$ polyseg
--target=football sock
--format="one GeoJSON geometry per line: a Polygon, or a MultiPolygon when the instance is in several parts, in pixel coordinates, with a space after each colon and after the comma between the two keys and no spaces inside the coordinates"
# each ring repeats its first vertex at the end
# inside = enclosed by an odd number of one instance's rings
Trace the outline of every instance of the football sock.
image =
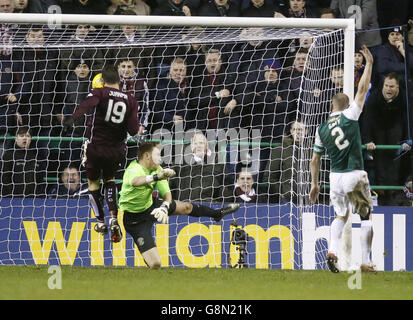
{"type": "Polygon", "coordinates": [[[117,200],[117,189],[116,185],[114,181],[109,181],[104,183],[104,185],[105,199],[108,206],[109,212],[112,218],[117,218],[118,209],[117,200]]]}
{"type": "Polygon", "coordinates": [[[372,221],[370,220],[361,221],[360,239],[361,243],[362,255],[362,264],[366,264],[370,266],[371,262],[370,256],[372,243],[373,235],[372,221]]]}
{"type": "Polygon", "coordinates": [[[337,256],[338,251],[341,237],[342,233],[345,223],[342,219],[336,218],[335,218],[332,223],[330,229],[330,238],[329,251],[337,256]]]}
{"type": "Polygon", "coordinates": [[[192,203],[193,207],[192,212],[188,214],[191,216],[196,217],[202,217],[202,216],[214,218],[218,216],[220,212],[220,210],[216,210],[206,206],[201,205],[197,205],[192,203]]]}
{"type": "Polygon", "coordinates": [[[96,217],[100,222],[104,223],[104,210],[102,201],[102,197],[100,191],[101,190],[90,191],[89,189],[89,200],[96,217]]]}

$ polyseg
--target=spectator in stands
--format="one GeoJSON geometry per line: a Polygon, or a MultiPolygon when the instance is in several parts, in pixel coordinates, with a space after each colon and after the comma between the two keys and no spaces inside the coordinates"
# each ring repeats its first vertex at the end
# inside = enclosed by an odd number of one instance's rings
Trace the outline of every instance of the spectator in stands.
{"type": "Polygon", "coordinates": [[[361,78],[363,74],[365,65],[364,64],[364,58],[362,54],[358,52],[356,52],[354,58],[355,63],[354,70],[354,94],[356,94],[358,89],[358,85],[361,78]]]}
{"type": "Polygon", "coordinates": [[[28,9],[30,13],[52,13],[54,12],[49,12],[49,7],[56,8],[56,7],[61,5],[63,1],[59,0],[41,0],[35,1],[31,0],[28,4],[28,9]]]}
{"type": "Polygon", "coordinates": [[[225,201],[228,202],[247,203],[268,202],[269,198],[269,194],[259,194],[256,181],[252,172],[249,167],[244,167],[239,170],[235,183],[231,186],[228,186],[225,190],[225,201]]]}
{"type": "Polygon", "coordinates": [[[224,164],[217,163],[215,153],[209,147],[207,139],[203,133],[197,132],[192,136],[190,146],[186,148],[185,157],[185,164],[174,167],[177,176],[169,180],[172,191],[174,195],[174,199],[207,202],[222,200],[222,189],[225,172],[224,164]]]}
{"type": "Polygon", "coordinates": [[[1,171],[2,175],[1,185],[2,187],[2,195],[8,197],[12,196],[17,197],[32,197],[44,194],[45,186],[43,179],[45,175],[45,159],[40,157],[41,153],[40,154],[36,148],[33,148],[32,141],[32,136],[28,127],[20,127],[17,132],[14,146],[4,152],[1,171]]]}
{"type": "Polygon", "coordinates": [[[332,9],[339,13],[338,14],[337,18],[350,18],[355,14],[355,10],[351,10],[351,6],[357,5],[360,6],[361,11],[361,15],[360,20],[356,20],[356,24],[361,23],[361,30],[371,30],[368,32],[361,32],[356,34],[357,37],[356,40],[359,46],[365,45],[368,47],[372,47],[376,46],[381,45],[382,41],[379,29],[379,26],[377,18],[377,11],[376,0],[363,0],[355,2],[351,0],[332,0],[330,5],[332,9]]]}
{"type": "MultiPolygon", "coordinates": [[[[62,9],[62,13],[67,14],[99,14],[103,15],[106,14],[107,8],[111,3],[106,0],[73,0],[69,1],[64,1],[61,5],[62,9]]],[[[50,0],[45,0],[48,1],[50,0]]],[[[36,2],[38,1],[33,1],[36,2]]],[[[47,14],[47,9],[46,12],[47,14]]]]}
{"type": "Polygon", "coordinates": [[[297,51],[301,49],[305,50],[308,52],[314,40],[311,36],[311,34],[304,32],[301,38],[294,39],[294,40],[289,43],[291,44],[287,44],[287,41],[284,41],[286,48],[288,45],[288,50],[281,51],[281,56],[284,57],[284,61],[283,66],[286,67],[290,67],[293,65],[297,51]]]}
{"type": "Polygon", "coordinates": [[[180,46],[180,50],[177,52],[179,56],[185,56],[185,60],[187,64],[187,73],[190,83],[193,81],[199,81],[199,79],[202,75],[205,67],[205,52],[209,49],[202,43],[202,39],[204,28],[196,27],[192,27],[188,32],[181,37],[184,39],[190,41],[190,44],[180,46]]]}
{"type": "Polygon", "coordinates": [[[22,82],[21,95],[18,101],[18,120],[19,124],[29,126],[33,135],[49,135],[50,129],[54,123],[52,118],[56,88],[57,68],[58,57],[56,51],[45,47],[45,35],[43,29],[38,26],[31,26],[27,31],[24,40],[23,48],[17,48],[13,50],[12,57],[13,61],[17,62],[22,64],[22,82]]]}
{"type": "Polygon", "coordinates": [[[276,12],[274,13],[274,17],[279,18],[319,18],[320,16],[319,10],[317,7],[313,6],[314,7],[307,6],[307,4],[305,0],[289,0],[289,4],[281,11],[283,12],[276,12]]]}
{"type": "Polygon", "coordinates": [[[288,135],[283,137],[282,144],[272,149],[269,164],[265,172],[268,172],[269,190],[270,195],[275,196],[279,196],[280,203],[283,204],[290,202],[296,203],[297,199],[297,186],[299,170],[299,162],[297,158],[297,149],[303,144],[305,136],[307,135],[307,130],[303,122],[299,121],[294,121],[291,125],[288,135]]]}
{"type": "Polygon", "coordinates": [[[17,125],[16,117],[17,103],[20,97],[21,85],[21,63],[11,61],[11,55],[0,55],[0,135],[8,133],[14,135],[17,125]]]}
{"type": "Polygon", "coordinates": [[[13,0],[14,12],[15,13],[28,13],[30,12],[28,4],[29,4],[29,0],[13,0]]]}
{"type": "Polygon", "coordinates": [[[71,32],[70,37],[68,41],[68,45],[74,45],[74,47],[59,51],[60,59],[59,58],[62,79],[66,79],[68,72],[72,71],[74,70],[69,68],[72,59],[78,60],[83,59],[90,60],[90,70],[93,75],[95,75],[100,72],[103,67],[104,59],[104,53],[102,49],[98,47],[93,47],[92,43],[96,35],[96,29],[94,26],[86,25],[78,25],[74,26],[75,30],[71,32]]]}
{"type": "Polygon", "coordinates": [[[198,81],[194,81],[191,86],[190,99],[190,104],[189,127],[198,129],[202,131],[208,129],[223,129],[228,128],[229,120],[232,112],[237,105],[237,101],[234,98],[232,92],[234,88],[233,79],[226,72],[226,66],[220,51],[216,49],[210,49],[205,55],[205,71],[203,77],[198,81]]]}
{"type": "MultiPolygon", "coordinates": [[[[152,66],[154,63],[153,58],[156,54],[154,53],[156,47],[148,47],[128,46],[127,44],[136,42],[139,39],[144,36],[147,30],[143,27],[139,27],[135,25],[122,25],[121,27],[113,30],[111,36],[113,41],[120,44],[120,48],[113,47],[106,50],[105,57],[105,63],[111,63],[116,64],[121,59],[127,58],[135,60],[136,65],[139,78],[150,79],[155,77],[154,71],[152,66]]],[[[134,15],[134,11],[130,10],[122,11],[121,15],[134,15]]]]}
{"type": "Polygon", "coordinates": [[[61,172],[59,183],[51,186],[47,193],[49,198],[57,198],[61,197],[63,198],[81,196],[83,193],[85,197],[89,197],[87,193],[88,188],[86,183],[81,183],[81,177],[77,167],[73,165],[69,165],[61,172]]]}
{"type": "Polygon", "coordinates": [[[320,18],[327,19],[332,19],[337,18],[337,11],[330,8],[325,7],[321,9],[320,14],[320,18]]]}
{"type": "MultiPolygon", "coordinates": [[[[0,56],[10,56],[11,52],[12,52],[11,48],[12,42],[17,30],[17,24],[2,23],[0,31],[0,56]]],[[[0,13],[13,13],[14,11],[13,0],[0,0],[0,13]]]]}
{"type": "MultiPolygon", "coordinates": [[[[60,125],[64,123],[65,119],[72,116],[77,105],[79,105],[86,97],[90,91],[93,77],[91,70],[92,60],[84,59],[80,59],[72,58],[69,67],[71,71],[69,73],[66,79],[60,83],[59,97],[58,97],[57,101],[62,101],[63,105],[55,108],[56,116],[58,119],[60,125]]],[[[79,160],[81,157],[81,153],[82,141],[61,141],[60,144],[58,157],[60,162],[68,163],[79,160]]],[[[82,116],[82,120],[78,120],[76,127],[69,131],[65,131],[61,134],[64,136],[78,138],[83,138],[87,127],[87,123],[91,116],[82,116]]],[[[57,131],[51,135],[60,135],[57,131]]]]}
{"type": "Polygon", "coordinates": [[[157,7],[153,10],[153,15],[177,16],[191,16],[192,14],[190,6],[190,3],[188,7],[187,1],[183,0],[167,0],[159,3],[157,7]]]}
{"type": "Polygon", "coordinates": [[[333,66],[330,71],[330,81],[331,85],[328,87],[333,90],[337,93],[343,90],[344,84],[344,66],[342,65],[336,65],[338,66],[333,66]]]}
{"type": "MultiPolygon", "coordinates": [[[[238,66],[236,72],[237,76],[236,81],[235,98],[239,103],[239,105],[231,115],[230,126],[232,128],[251,128],[252,115],[255,114],[252,110],[253,102],[251,95],[255,95],[256,91],[256,86],[259,80],[263,80],[264,72],[264,64],[268,61],[273,60],[277,54],[277,50],[270,48],[270,44],[266,41],[255,40],[251,40],[246,43],[240,45],[239,49],[234,50],[241,53],[237,54],[234,54],[232,59],[236,61],[238,66]],[[251,96],[247,98],[248,104],[243,101],[247,96],[251,96]]],[[[241,35],[241,37],[249,35],[252,36],[260,36],[263,34],[264,30],[260,28],[256,28],[252,29],[244,29],[241,35]]]]}
{"type": "MultiPolygon", "coordinates": [[[[393,161],[397,154],[388,150],[382,150],[376,149],[376,145],[393,145],[400,144],[409,137],[406,118],[407,114],[406,97],[404,89],[400,86],[400,82],[396,73],[391,73],[386,76],[381,90],[376,90],[371,93],[366,103],[364,116],[362,119],[363,127],[363,140],[366,144],[368,150],[374,150],[375,180],[376,185],[389,185],[393,186],[403,184],[406,177],[402,175],[400,171],[401,165],[401,160],[393,161]],[[391,164],[391,170],[389,170],[389,164],[391,164]]],[[[396,205],[400,202],[402,193],[397,191],[389,191],[379,190],[379,205],[396,205]]],[[[405,142],[402,146],[405,151],[411,149],[405,142]]]]}
{"type": "MultiPolygon", "coordinates": [[[[287,103],[287,89],[284,82],[279,80],[281,72],[281,65],[275,60],[268,60],[264,65],[263,70],[263,74],[256,88],[256,94],[254,104],[252,124],[252,128],[260,130],[261,134],[261,142],[270,144],[280,142],[286,126],[293,120],[291,116],[294,112],[292,105],[287,103]]],[[[260,160],[258,182],[262,181],[265,167],[270,156],[271,146],[262,146],[260,149],[260,160]]]]}
{"type": "Polygon", "coordinates": [[[171,131],[180,129],[181,131],[184,128],[186,119],[186,109],[188,98],[188,86],[186,76],[187,71],[185,61],[181,58],[176,58],[171,64],[168,76],[159,80],[153,96],[154,106],[153,105],[152,131],[162,128],[171,131]]]}
{"type": "Polygon", "coordinates": [[[120,14],[121,12],[126,10],[130,10],[134,11],[134,14],[139,15],[149,15],[151,14],[151,10],[150,6],[146,4],[143,0],[110,0],[111,4],[107,9],[107,14],[112,15],[120,14]]]}
{"type": "Polygon", "coordinates": [[[0,12],[3,13],[13,13],[14,11],[14,5],[13,0],[0,0],[0,12]]]}
{"type": "Polygon", "coordinates": [[[241,15],[241,16],[246,17],[273,17],[275,12],[279,12],[280,10],[277,6],[272,3],[272,1],[266,0],[249,0],[249,2],[248,7],[242,10],[241,15]]]}
{"type": "MultiPolygon", "coordinates": [[[[374,69],[376,76],[372,86],[376,88],[382,85],[384,79],[387,74],[393,72],[397,73],[399,80],[404,87],[405,83],[405,67],[406,49],[404,45],[404,39],[402,31],[399,27],[397,27],[390,30],[388,34],[388,42],[376,48],[374,52],[374,69]]],[[[413,49],[408,47],[408,65],[413,67],[413,49]]],[[[408,78],[412,78],[411,72],[407,74],[408,78]]]]}
{"type": "MultiPolygon", "coordinates": [[[[288,103],[292,106],[288,107],[293,110],[297,110],[298,100],[301,83],[302,76],[306,71],[308,67],[307,57],[308,55],[308,49],[300,48],[297,52],[295,56],[293,64],[291,68],[287,68],[283,70],[280,77],[281,81],[285,81],[285,85],[287,86],[288,90],[288,95],[287,97],[288,103]]],[[[295,115],[290,115],[293,117],[295,115]]]]}
{"type": "Polygon", "coordinates": [[[199,11],[199,16],[222,16],[235,17],[240,16],[240,12],[239,5],[234,3],[230,0],[209,0],[201,5],[199,11]]]}
{"type": "Polygon", "coordinates": [[[133,59],[125,58],[121,58],[116,65],[120,76],[120,91],[129,93],[137,99],[139,106],[139,118],[141,125],[139,131],[139,133],[141,136],[148,126],[149,116],[149,91],[148,86],[146,81],[138,76],[138,72],[136,68],[136,64],[133,59]]]}

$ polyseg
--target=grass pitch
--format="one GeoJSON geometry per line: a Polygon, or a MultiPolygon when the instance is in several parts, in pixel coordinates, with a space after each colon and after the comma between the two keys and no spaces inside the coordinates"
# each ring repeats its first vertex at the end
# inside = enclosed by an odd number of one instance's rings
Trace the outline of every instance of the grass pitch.
{"type": "Polygon", "coordinates": [[[301,271],[246,269],[202,269],[168,268],[157,270],[142,268],[104,267],[61,267],[61,289],[48,289],[49,278],[56,273],[48,273],[48,266],[0,266],[0,300],[17,300],[23,299],[32,300],[61,300],[119,299],[126,300],[134,299],[141,300],[262,300],[293,299],[297,300],[318,299],[328,300],[347,299],[353,300],[364,299],[413,299],[413,272],[379,272],[375,274],[361,274],[359,285],[362,289],[350,289],[348,283],[356,283],[352,274],[345,272],[334,274],[328,271],[301,271]]]}

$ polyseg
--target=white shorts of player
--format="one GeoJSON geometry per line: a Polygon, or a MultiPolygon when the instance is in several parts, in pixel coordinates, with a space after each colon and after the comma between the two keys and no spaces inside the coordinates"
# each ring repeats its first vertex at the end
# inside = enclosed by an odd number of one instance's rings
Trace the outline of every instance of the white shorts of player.
{"type": "MultiPolygon", "coordinates": [[[[360,170],[355,170],[350,172],[340,173],[330,172],[330,200],[332,204],[337,215],[340,216],[345,217],[347,213],[351,208],[351,204],[347,196],[347,193],[354,191],[355,187],[360,181],[364,187],[368,190],[370,190],[370,187],[367,172],[360,170]]],[[[368,195],[370,198],[370,191],[368,191],[368,195]]]]}

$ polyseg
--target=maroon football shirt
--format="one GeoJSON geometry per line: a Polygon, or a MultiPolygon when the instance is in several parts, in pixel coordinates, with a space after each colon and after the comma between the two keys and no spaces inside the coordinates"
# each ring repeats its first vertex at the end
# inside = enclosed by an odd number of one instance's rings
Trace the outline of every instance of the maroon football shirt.
{"type": "Polygon", "coordinates": [[[104,147],[103,149],[110,148],[116,149],[125,147],[125,141],[128,133],[133,136],[137,134],[139,126],[138,112],[139,108],[137,101],[132,95],[113,88],[105,87],[93,89],[86,98],[75,110],[73,117],[75,119],[84,114],[93,114],[92,120],[89,125],[89,137],[91,144],[104,147]]]}

